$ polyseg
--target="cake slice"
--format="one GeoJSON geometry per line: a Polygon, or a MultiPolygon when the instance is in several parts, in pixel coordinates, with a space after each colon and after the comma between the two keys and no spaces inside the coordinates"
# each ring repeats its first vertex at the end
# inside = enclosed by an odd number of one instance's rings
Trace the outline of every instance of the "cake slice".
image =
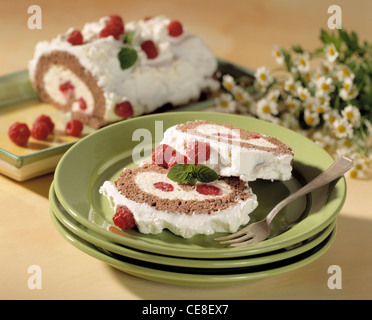
{"type": "Polygon", "coordinates": [[[29,72],[30,78],[41,100],[54,105],[64,112],[94,128],[98,128],[110,123],[151,112],[165,105],[180,106],[197,100],[205,93],[209,94],[219,89],[219,83],[214,76],[218,66],[216,58],[200,37],[192,34],[178,21],[172,20],[164,16],[158,16],[125,23],[118,15],[112,15],[100,19],[99,21],[85,24],[81,31],[71,28],[50,41],[39,42],[36,46],[34,56],[29,63],[29,72]]]}
{"type": "Polygon", "coordinates": [[[163,139],[159,144],[169,146],[176,151],[177,155],[169,160],[170,164],[173,165],[175,157],[177,157],[177,163],[181,163],[183,158],[187,163],[204,164],[217,172],[220,176],[227,177],[236,176],[245,181],[253,181],[257,179],[280,180],[287,180],[291,178],[292,170],[292,164],[294,153],[292,149],[277,139],[273,137],[244,130],[230,125],[218,124],[202,120],[198,120],[193,122],[188,122],[171,127],[165,131],[163,139]]]}
{"type": "Polygon", "coordinates": [[[100,193],[108,198],[111,207],[117,213],[124,208],[125,213],[131,215],[139,231],[146,234],[158,234],[164,229],[168,229],[173,233],[187,239],[198,234],[208,235],[217,232],[236,232],[241,225],[247,224],[250,219],[249,215],[258,205],[256,197],[252,192],[247,183],[236,177],[221,177],[210,183],[197,182],[195,186],[188,183],[180,184],[167,178],[168,170],[155,164],[146,164],[134,169],[124,169],[115,182],[106,181],[100,188],[100,193]]]}

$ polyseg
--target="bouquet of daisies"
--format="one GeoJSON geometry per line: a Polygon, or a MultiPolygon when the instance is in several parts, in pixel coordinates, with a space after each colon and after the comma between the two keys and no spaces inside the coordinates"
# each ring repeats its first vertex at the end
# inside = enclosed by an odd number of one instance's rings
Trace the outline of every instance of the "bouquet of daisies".
{"type": "Polygon", "coordinates": [[[371,141],[372,127],[372,44],[365,42],[361,45],[355,32],[348,33],[340,28],[337,33],[332,33],[322,30],[320,36],[323,46],[311,52],[306,51],[300,46],[293,46],[288,50],[274,47],[273,56],[280,67],[270,70],[263,66],[256,70],[254,80],[248,82],[246,78],[234,78],[228,74],[222,75],[222,83],[225,90],[216,100],[216,107],[218,111],[244,114],[284,126],[297,131],[310,138],[335,157],[341,154],[354,158],[355,166],[348,174],[352,177],[365,177],[372,166],[372,145],[371,141]]]}

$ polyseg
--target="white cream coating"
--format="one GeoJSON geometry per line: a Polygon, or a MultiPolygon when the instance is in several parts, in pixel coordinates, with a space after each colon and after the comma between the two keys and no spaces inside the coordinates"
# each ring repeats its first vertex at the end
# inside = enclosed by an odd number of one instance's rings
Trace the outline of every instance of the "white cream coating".
{"type": "Polygon", "coordinates": [[[43,55],[56,51],[65,51],[77,57],[82,66],[91,72],[104,92],[106,103],[106,109],[104,117],[107,122],[122,120],[114,112],[115,105],[124,101],[130,101],[134,110],[134,116],[150,112],[163,105],[169,103],[176,105],[184,104],[199,98],[201,91],[207,89],[217,90],[219,86],[218,82],[210,77],[217,68],[217,60],[201,39],[191,34],[184,27],[184,33],[179,37],[172,37],[168,35],[166,27],[171,20],[164,16],[159,16],[146,21],[130,22],[125,25],[125,31],[134,31],[132,45],[139,55],[135,65],[125,70],[121,69],[119,60],[117,56],[120,50],[126,45],[110,36],[105,38],[98,38],[99,33],[105,25],[107,17],[101,19],[97,22],[87,23],[81,31],[85,42],[83,45],[72,45],[65,40],[72,29],[50,41],[42,41],[36,45],[34,57],[29,63],[29,71],[31,80],[33,81],[38,60],[43,55]],[[159,55],[154,59],[148,59],[140,47],[141,42],[152,39],[159,49],[159,55]]]}
{"type": "MultiPolygon", "coordinates": [[[[240,139],[234,139],[232,144],[225,142],[221,139],[219,141],[206,137],[197,136],[194,130],[189,130],[185,133],[176,129],[177,125],[167,129],[160,144],[166,144],[174,148],[178,153],[185,154],[187,146],[197,141],[205,142],[210,144],[211,152],[210,158],[207,162],[203,163],[213,169],[221,176],[237,176],[244,181],[253,181],[257,179],[278,180],[287,180],[291,178],[292,172],[292,168],[291,163],[294,157],[287,154],[277,155],[270,152],[252,148],[245,148],[240,145],[240,139]]],[[[205,133],[211,134],[215,132],[226,133],[232,134],[233,137],[240,137],[239,128],[237,132],[226,131],[227,127],[216,125],[201,125],[195,130],[205,133]]],[[[247,140],[249,143],[266,147],[270,147],[270,143],[264,139],[251,139],[247,140]]]]}
{"type": "Polygon", "coordinates": [[[116,188],[112,182],[106,181],[101,187],[99,192],[108,198],[111,208],[115,210],[121,206],[126,206],[132,211],[138,228],[141,233],[150,234],[157,234],[166,229],[170,230],[171,232],[184,238],[189,238],[195,235],[200,234],[209,235],[218,232],[236,232],[240,226],[248,223],[250,219],[249,214],[257,207],[258,203],[255,194],[245,201],[241,201],[224,210],[220,210],[210,214],[192,214],[190,215],[157,210],[145,203],[138,203],[123,196],[116,188]]]}

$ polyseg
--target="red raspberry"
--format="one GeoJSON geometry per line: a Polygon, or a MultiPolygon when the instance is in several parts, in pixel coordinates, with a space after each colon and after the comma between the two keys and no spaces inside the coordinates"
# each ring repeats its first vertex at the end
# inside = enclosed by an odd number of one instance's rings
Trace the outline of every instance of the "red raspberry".
{"type": "Polygon", "coordinates": [[[48,126],[45,122],[39,121],[35,121],[33,124],[31,131],[31,135],[34,139],[41,140],[46,140],[50,131],[49,127],[48,126]]]}
{"type": "Polygon", "coordinates": [[[250,138],[253,139],[258,139],[262,137],[258,134],[254,133],[250,133],[250,138]]]}
{"type": "Polygon", "coordinates": [[[83,37],[80,31],[78,30],[73,30],[69,35],[67,39],[68,42],[73,45],[79,45],[83,44],[83,37]]]}
{"type": "Polygon", "coordinates": [[[170,192],[174,190],[174,189],[173,185],[168,183],[162,182],[158,182],[154,183],[154,185],[155,188],[165,192],[170,192]]]}
{"type": "Polygon", "coordinates": [[[64,82],[59,85],[59,89],[67,98],[72,94],[73,94],[75,88],[73,84],[69,81],[65,81],[67,82],[64,82]]]}
{"type": "Polygon", "coordinates": [[[121,17],[117,15],[111,15],[110,17],[109,15],[109,20],[106,24],[104,28],[100,31],[99,37],[102,38],[107,37],[111,35],[116,39],[118,40],[120,35],[124,33],[124,26],[123,21],[121,17]]]}
{"type": "Polygon", "coordinates": [[[204,142],[196,141],[196,142],[189,146],[186,151],[186,155],[189,159],[189,163],[194,164],[202,163],[208,161],[210,157],[210,153],[211,153],[209,144],[204,142]]]}
{"type": "Polygon", "coordinates": [[[108,20],[107,24],[114,24],[120,27],[120,29],[121,33],[119,34],[125,33],[124,32],[124,24],[122,18],[118,15],[110,15],[109,18],[109,22],[108,20]]]}
{"type": "Polygon", "coordinates": [[[66,134],[71,136],[80,137],[81,133],[83,129],[83,124],[80,120],[76,119],[72,119],[66,123],[65,132],[66,134]]]}
{"type": "Polygon", "coordinates": [[[128,207],[124,206],[120,206],[122,207],[118,207],[113,218],[113,221],[116,226],[122,229],[131,229],[135,227],[136,226],[133,214],[128,207]]]}
{"type": "Polygon", "coordinates": [[[26,123],[15,122],[15,123],[10,126],[8,130],[8,135],[11,141],[16,144],[20,146],[25,146],[27,143],[30,136],[30,131],[26,123]]]}
{"type": "Polygon", "coordinates": [[[134,112],[133,113],[133,108],[130,102],[128,101],[124,101],[124,102],[117,104],[114,111],[116,115],[125,119],[132,117],[134,112]]]}
{"type": "Polygon", "coordinates": [[[148,59],[153,59],[157,57],[158,55],[158,50],[155,44],[152,40],[146,40],[148,41],[144,41],[141,45],[142,50],[146,53],[148,59]]]}
{"type": "Polygon", "coordinates": [[[85,110],[87,109],[87,105],[85,99],[81,97],[78,99],[78,101],[80,110],[85,110]]]}
{"type": "Polygon", "coordinates": [[[183,164],[188,162],[187,159],[188,161],[187,157],[181,154],[177,154],[173,156],[172,157],[168,164],[168,169],[172,168],[174,165],[179,164],[183,164]]]}
{"type": "Polygon", "coordinates": [[[36,118],[35,122],[43,122],[47,125],[49,130],[49,134],[53,133],[55,125],[54,124],[49,116],[43,114],[36,118]]]}
{"type": "Polygon", "coordinates": [[[219,195],[222,193],[220,188],[216,186],[208,184],[200,184],[196,186],[196,191],[201,194],[206,195],[219,195]]]}
{"type": "Polygon", "coordinates": [[[173,37],[177,37],[181,35],[183,32],[183,27],[181,23],[178,21],[175,20],[171,21],[167,27],[168,31],[168,34],[173,37]]]}
{"type": "Polygon", "coordinates": [[[212,135],[225,138],[230,139],[235,138],[234,136],[230,134],[220,133],[212,133],[212,135]]]}
{"type": "Polygon", "coordinates": [[[176,154],[176,150],[175,150],[171,147],[170,146],[165,144],[161,144],[154,149],[152,153],[152,159],[153,163],[154,163],[165,168],[168,168],[168,164],[171,158],[176,154]]]}

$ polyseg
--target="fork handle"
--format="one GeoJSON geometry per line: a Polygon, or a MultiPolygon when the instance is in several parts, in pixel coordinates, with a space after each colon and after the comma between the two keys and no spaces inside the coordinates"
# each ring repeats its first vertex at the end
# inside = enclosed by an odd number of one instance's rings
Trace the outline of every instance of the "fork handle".
{"type": "Polygon", "coordinates": [[[325,185],[338,178],[351,169],[353,165],[353,161],[349,158],[345,156],[341,156],[325,171],[315,178],[310,182],[277,204],[267,216],[266,220],[269,225],[273,219],[280,210],[288,204],[302,196],[307,194],[316,189],[325,185]]]}

